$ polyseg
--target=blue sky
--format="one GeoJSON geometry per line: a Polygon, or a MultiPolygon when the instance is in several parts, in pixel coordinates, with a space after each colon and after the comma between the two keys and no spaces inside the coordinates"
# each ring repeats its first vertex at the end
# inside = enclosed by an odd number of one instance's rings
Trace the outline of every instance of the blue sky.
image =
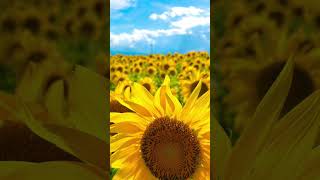
{"type": "Polygon", "coordinates": [[[210,51],[210,0],[179,0],[175,1],[169,0],[111,0],[110,23],[110,35],[111,41],[110,47],[111,53],[141,54],[177,52],[184,53],[191,51],[210,51]]]}

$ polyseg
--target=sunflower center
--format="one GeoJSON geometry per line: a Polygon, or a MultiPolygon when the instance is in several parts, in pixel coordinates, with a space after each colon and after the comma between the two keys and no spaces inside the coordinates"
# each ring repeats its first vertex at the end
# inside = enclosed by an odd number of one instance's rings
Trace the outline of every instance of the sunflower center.
{"type": "MultiPolygon", "coordinates": [[[[209,89],[205,83],[203,82],[202,81],[201,87],[200,94],[199,92],[199,97],[206,93],[209,89]]],[[[199,81],[195,81],[197,82],[192,83],[190,87],[190,92],[193,92],[197,85],[198,85],[199,81]]]]}
{"type": "MultiPolygon", "coordinates": [[[[314,91],[315,91],[315,88],[314,83],[312,79],[308,73],[303,69],[301,67],[295,66],[291,85],[288,96],[285,103],[281,114],[284,115],[297,105],[314,91]]],[[[258,76],[256,84],[257,86],[257,91],[259,100],[261,100],[267,92],[282,70],[285,65],[285,62],[279,62],[272,64],[264,69],[262,71],[258,76]]]]}
{"type": "Polygon", "coordinates": [[[170,66],[167,64],[165,64],[164,67],[165,70],[168,70],[170,66]]]}
{"type": "Polygon", "coordinates": [[[180,121],[166,117],[155,119],[149,126],[148,126],[142,138],[141,143],[141,151],[142,157],[146,165],[154,176],[160,179],[186,179],[192,176],[196,169],[199,163],[200,159],[200,145],[195,133],[190,129],[187,125],[180,121]]]}
{"type": "Polygon", "coordinates": [[[35,34],[39,32],[40,31],[40,27],[41,25],[39,19],[36,18],[38,17],[30,17],[26,19],[24,23],[24,27],[29,30],[33,33],[35,34]]]}
{"type": "Polygon", "coordinates": [[[80,29],[81,33],[87,36],[87,37],[91,37],[94,33],[95,31],[95,27],[93,23],[89,21],[85,21],[81,26],[80,29]]]}
{"type": "Polygon", "coordinates": [[[149,74],[153,74],[154,72],[154,70],[153,69],[149,69],[148,72],[149,74]]]}
{"type": "Polygon", "coordinates": [[[176,74],[175,70],[172,70],[168,73],[172,76],[174,76],[176,74]]]}
{"type": "Polygon", "coordinates": [[[11,18],[9,18],[5,19],[2,23],[2,27],[5,32],[11,32],[15,31],[17,24],[15,20],[11,18]]]}
{"type": "Polygon", "coordinates": [[[26,161],[33,162],[60,161],[81,161],[73,156],[65,152],[51,143],[41,138],[35,134],[27,127],[21,124],[7,121],[3,123],[0,127],[0,145],[1,149],[0,154],[0,161],[26,161]]]}

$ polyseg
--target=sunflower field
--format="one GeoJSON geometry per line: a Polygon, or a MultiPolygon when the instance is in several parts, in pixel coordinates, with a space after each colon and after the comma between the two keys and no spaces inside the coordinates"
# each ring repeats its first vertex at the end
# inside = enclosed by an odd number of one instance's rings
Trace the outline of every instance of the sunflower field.
{"type": "Polygon", "coordinates": [[[8,92],[13,92],[18,83],[21,78],[26,67],[30,62],[35,63],[39,63],[45,61],[60,62],[66,62],[70,64],[76,64],[85,66],[101,74],[106,76],[106,61],[107,57],[105,51],[106,47],[105,42],[107,22],[105,7],[105,1],[101,0],[87,0],[79,2],[71,0],[43,1],[32,0],[27,2],[18,0],[8,1],[1,1],[0,28],[1,47],[0,58],[0,88],[8,92]]]}
{"type": "Polygon", "coordinates": [[[210,125],[209,121],[210,117],[210,58],[208,52],[190,52],[185,54],[171,53],[164,55],[158,54],[129,56],[131,55],[115,55],[110,57],[110,79],[111,83],[110,94],[110,119],[111,123],[110,130],[111,139],[110,152],[110,161],[112,169],[111,176],[115,179],[124,179],[131,177],[153,179],[184,179],[192,176],[196,179],[205,179],[209,178],[210,170],[210,136],[210,125]],[[168,153],[161,152],[163,148],[169,148],[171,153],[177,154],[173,157],[168,158],[168,153]],[[190,119],[190,123],[186,120],[196,115],[200,117],[190,119]],[[160,157],[164,160],[156,161],[152,159],[160,157]],[[180,157],[182,152],[185,157],[180,157]],[[133,132],[135,136],[130,135],[133,132]],[[168,106],[164,105],[168,102],[168,106]]]}
{"type": "Polygon", "coordinates": [[[116,92],[124,92],[125,88],[132,86],[133,82],[137,82],[144,86],[151,94],[155,94],[155,92],[161,85],[166,75],[170,76],[171,82],[171,86],[173,93],[179,100],[183,104],[201,79],[203,84],[200,94],[201,95],[210,89],[210,59],[207,52],[190,52],[186,54],[179,54],[179,53],[163,55],[157,54],[136,56],[116,55],[110,57],[110,77],[111,85],[110,90],[116,92]]]}

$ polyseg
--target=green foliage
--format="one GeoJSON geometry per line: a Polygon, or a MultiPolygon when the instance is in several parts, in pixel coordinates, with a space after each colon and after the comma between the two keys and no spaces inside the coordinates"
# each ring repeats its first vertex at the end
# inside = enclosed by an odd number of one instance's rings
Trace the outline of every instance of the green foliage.
{"type": "Polygon", "coordinates": [[[10,93],[13,93],[16,86],[16,80],[14,72],[8,67],[4,65],[0,65],[0,89],[10,93]]]}
{"type": "Polygon", "coordinates": [[[110,174],[110,178],[113,179],[113,177],[116,173],[118,170],[117,168],[112,168],[110,174]]]}

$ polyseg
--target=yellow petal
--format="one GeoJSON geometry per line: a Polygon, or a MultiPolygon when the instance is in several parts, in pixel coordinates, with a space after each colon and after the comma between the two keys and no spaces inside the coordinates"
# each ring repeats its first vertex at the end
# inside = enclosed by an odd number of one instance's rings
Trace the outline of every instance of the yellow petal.
{"type": "Polygon", "coordinates": [[[129,134],[143,132],[145,128],[145,127],[142,126],[137,123],[129,122],[118,122],[120,123],[112,124],[110,127],[110,132],[113,133],[118,133],[129,134]]]}
{"type": "Polygon", "coordinates": [[[250,176],[251,179],[292,179],[296,178],[297,174],[302,162],[305,160],[305,156],[310,152],[314,144],[320,123],[320,90],[311,95],[305,100],[285,116],[275,128],[270,136],[270,138],[260,154],[257,161],[254,166],[255,171],[251,171],[250,176]]]}
{"type": "Polygon", "coordinates": [[[148,109],[148,111],[155,114],[155,116],[159,116],[159,115],[158,111],[154,108],[153,103],[153,97],[147,89],[143,86],[138,83],[134,83],[133,87],[133,90],[131,94],[131,100],[137,104],[141,105],[142,106],[147,109],[148,109]]]}
{"type": "Polygon", "coordinates": [[[212,144],[213,152],[212,150],[213,166],[213,170],[210,170],[213,172],[214,178],[215,179],[221,179],[222,177],[223,172],[227,159],[229,156],[231,152],[231,143],[228,137],[221,126],[220,125],[214,118],[213,120],[213,140],[212,144]]]}
{"type": "Polygon", "coordinates": [[[126,147],[130,145],[134,145],[138,143],[139,143],[140,138],[134,137],[124,137],[126,138],[119,139],[119,140],[114,142],[110,144],[110,152],[114,152],[124,147],[126,147]]]}
{"type": "Polygon", "coordinates": [[[241,179],[248,174],[257,154],[261,149],[266,140],[268,134],[273,124],[278,117],[284,103],[288,94],[292,79],[293,68],[293,64],[292,60],[289,60],[284,68],[265,96],[260,103],[257,108],[247,128],[246,128],[236,144],[230,157],[227,163],[226,169],[224,173],[224,180],[228,180],[241,179]]]}
{"type": "Polygon", "coordinates": [[[138,158],[139,158],[140,154],[139,151],[139,147],[135,145],[131,145],[127,147],[114,152],[110,157],[110,163],[112,167],[116,168],[120,168],[120,169],[127,165],[127,164],[132,162],[133,159],[138,158]]]}
{"type": "Polygon", "coordinates": [[[182,109],[182,106],[178,99],[172,94],[170,87],[170,83],[168,82],[167,81],[168,85],[165,86],[166,91],[165,95],[166,93],[166,97],[169,107],[170,107],[172,112],[176,115],[180,113],[182,109]]]}
{"type": "Polygon", "coordinates": [[[135,113],[129,113],[131,112],[125,113],[117,113],[111,112],[110,115],[110,122],[116,123],[125,122],[132,122],[136,123],[146,126],[153,120],[147,119],[149,118],[142,117],[135,113]]]}
{"type": "Polygon", "coordinates": [[[149,112],[148,109],[147,109],[144,107],[136,103],[129,101],[123,101],[119,100],[120,103],[124,105],[130,109],[143,116],[150,117],[152,117],[152,113],[149,112]],[[125,103],[122,103],[123,102],[125,103]]]}
{"type": "Polygon", "coordinates": [[[65,106],[67,106],[66,101],[64,97],[64,87],[63,82],[64,81],[60,80],[59,81],[53,84],[49,89],[46,95],[46,97],[45,104],[49,114],[55,121],[55,123],[68,126],[71,125],[71,122],[68,122],[64,120],[64,118],[66,115],[66,111],[68,111],[68,107],[65,106]]]}
{"type": "Polygon", "coordinates": [[[73,74],[68,81],[69,87],[69,97],[68,102],[70,107],[70,111],[73,111],[82,116],[83,118],[76,121],[76,126],[81,130],[87,133],[94,135],[102,140],[106,140],[106,136],[107,128],[106,124],[107,120],[106,118],[108,115],[107,110],[106,112],[107,106],[106,79],[96,73],[92,72],[87,69],[80,66],[76,66],[73,74]]]}
{"type": "Polygon", "coordinates": [[[309,156],[305,156],[307,157],[306,163],[302,164],[302,169],[301,173],[298,177],[297,179],[300,180],[318,180],[320,176],[320,146],[319,146],[313,150],[312,151],[309,156]]]}
{"type": "Polygon", "coordinates": [[[188,116],[189,113],[191,109],[198,97],[201,89],[202,83],[201,79],[198,84],[186,102],[181,112],[181,117],[179,118],[184,119],[185,119],[184,117],[188,116]]]}
{"type": "Polygon", "coordinates": [[[107,159],[106,152],[107,154],[109,146],[107,143],[96,137],[78,130],[76,129],[66,127],[52,124],[45,124],[40,122],[42,121],[34,118],[26,106],[27,105],[23,105],[22,111],[19,115],[22,121],[24,121],[27,126],[36,134],[42,138],[54,144],[65,151],[75,156],[81,160],[95,165],[103,169],[108,169],[108,164],[106,163],[107,159]]]}
{"type": "Polygon", "coordinates": [[[154,104],[154,106],[160,114],[159,118],[160,117],[167,115],[165,113],[166,110],[164,106],[163,108],[163,104],[165,106],[166,103],[164,97],[160,95],[164,94],[161,92],[163,92],[163,88],[161,86],[156,92],[154,98],[153,106],[154,104]]]}

